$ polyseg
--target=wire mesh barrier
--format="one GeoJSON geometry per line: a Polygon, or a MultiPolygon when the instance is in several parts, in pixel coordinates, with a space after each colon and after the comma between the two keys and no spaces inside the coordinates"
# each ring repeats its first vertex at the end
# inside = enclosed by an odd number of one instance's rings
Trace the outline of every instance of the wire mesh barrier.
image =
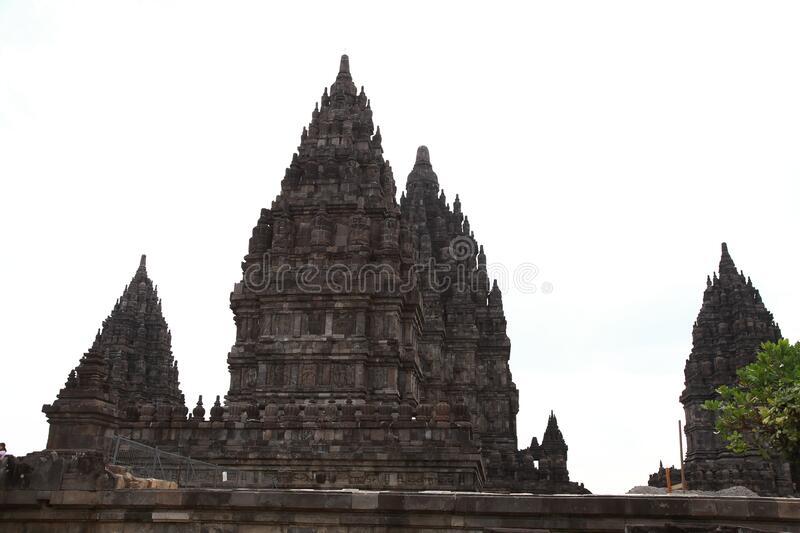
{"type": "Polygon", "coordinates": [[[175,482],[182,487],[261,486],[276,487],[275,477],[272,473],[240,470],[197,460],[165,451],[119,436],[113,436],[111,464],[128,467],[133,475],[146,478],[155,478],[175,482]]]}

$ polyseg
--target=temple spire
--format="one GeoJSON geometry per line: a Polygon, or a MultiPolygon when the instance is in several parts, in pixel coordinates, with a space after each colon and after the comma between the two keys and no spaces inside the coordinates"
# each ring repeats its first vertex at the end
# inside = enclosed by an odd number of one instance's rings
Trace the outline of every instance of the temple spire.
{"type": "MultiPolygon", "coordinates": [[[[298,181],[314,180],[325,177],[314,171],[306,163],[313,160],[317,169],[325,160],[339,166],[346,160],[358,161],[363,165],[368,164],[362,153],[376,149],[369,157],[370,163],[384,164],[381,153],[372,143],[380,143],[380,135],[377,141],[372,141],[374,126],[371,111],[368,107],[368,100],[363,87],[359,93],[351,77],[348,55],[342,55],[336,78],[330,86],[324,88],[322,96],[311,114],[311,121],[301,135],[301,143],[286,174],[290,184],[296,185],[298,181]],[[350,152],[348,157],[344,157],[344,151],[350,152]]],[[[327,172],[334,172],[332,164],[327,172]]],[[[352,174],[352,169],[348,169],[348,173],[352,174]]]]}
{"type": "Polygon", "coordinates": [[[407,187],[413,186],[411,184],[422,183],[427,184],[437,191],[439,189],[438,178],[431,166],[429,149],[423,145],[418,147],[414,167],[407,179],[407,187]]]}
{"type": "Polygon", "coordinates": [[[722,251],[719,266],[719,273],[720,277],[726,276],[728,275],[737,276],[738,272],[736,267],[728,251],[727,245],[724,241],[721,246],[722,251]]]}
{"type": "Polygon", "coordinates": [[[353,82],[352,77],[350,72],[349,59],[347,55],[341,55],[339,71],[335,81],[330,90],[330,98],[336,103],[338,97],[338,103],[337,107],[345,107],[352,104],[358,94],[357,88],[353,82]]]}
{"type": "MultiPolygon", "coordinates": [[[[348,55],[343,54],[340,60],[339,75],[345,75],[350,76],[350,72],[349,59],[348,55]]],[[[363,92],[363,87],[362,90],[363,92]]]]}
{"type": "Polygon", "coordinates": [[[420,165],[426,165],[430,166],[430,156],[428,148],[423,145],[418,147],[417,151],[416,158],[415,166],[420,165]]]}
{"type": "Polygon", "coordinates": [[[562,445],[564,444],[564,439],[558,425],[557,419],[552,410],[551,410],[542,443],[544,446],[557,444],[562,445]]]}
{"type": "MultiPolygon", "coordinates": [[[[142,254],[135,274],[130,284],[126,286],[121,297],[117,299],[109,316],[103,321],[102,328],[98,330],[89,353],[106,361],[110,375],[116,364],[119,375],[111,387],[121,405],[127,402],[147,401],[172,405],[182,405],[177,373],[162,372],[163,368],[172,368],[175,362],[171,350],[171,341],[168,327],[163,315],[156,288],[146,272],[146,255],[142,254]],[[123,360],[114,364],[111,354],[124,353],[123,360]],[[134,361],[142,360],[142,367],[134,367],[134,361]]],[[[79,365],[77,369],[78,376],[82,373],[79,365]]]]}
{"type": "Polygon", "coordinates": [[[146,268],[146,255],[142,253],[139,265],[133,279],[136,281],[142,281],[148,279],[146,268]]]}
{"type": "Polygon", "coordinates": [[[502,299],[502,293],[499,287],[496,279],[494,279],[491,290],[488,296],[488,302],[489,306],[497,307],[502,308],[503,304],[502,299]]]}

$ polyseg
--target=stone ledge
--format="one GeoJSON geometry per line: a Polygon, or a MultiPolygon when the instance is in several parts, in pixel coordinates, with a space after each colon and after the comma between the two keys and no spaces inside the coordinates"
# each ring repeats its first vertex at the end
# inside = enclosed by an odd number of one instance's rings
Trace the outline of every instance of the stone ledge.
{"type": "Polygon", "coordinates": [[[15,531],[20,524],[47,523],[54,526],[50,531],[66,530],[78,523],[92,522],[98,524],[141,523],[151,532],[175,531],[170,524],[225,524],[225,533],[242,533],[260,525],[267,531],[284,531],[286,527],[311,527],[313,531],[369,531],[435,529],[447,531],[545,530],[550,531],[625,531],[626,527],[641,526],[657,531],[665,526],[718,527],[745,527],[751,530],[800,532],[800,499],[681,496],[627,496],[496,494],[480,493],[283,490],[212,489],[134,490],[123,489],[100,491],[76,490],[62,491],[0,490],[0,532],[15,531]]]}

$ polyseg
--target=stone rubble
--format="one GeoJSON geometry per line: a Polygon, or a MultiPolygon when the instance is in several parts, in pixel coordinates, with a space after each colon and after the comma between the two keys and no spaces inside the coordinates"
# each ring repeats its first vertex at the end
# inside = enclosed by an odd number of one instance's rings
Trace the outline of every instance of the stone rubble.
{"type": "Polygon", "coordinates": [[[656,495],[679,496],[711,496],[759,498],[760,497],[757,493],[746,487],[742,486],[734,486],[716,491],[692,490],[682,491],[684,490],[674,490],[669,494],[666,488],[662,487],[644,486],[636,486],[629,490],[626,494],[633,495],[656,495]]]}

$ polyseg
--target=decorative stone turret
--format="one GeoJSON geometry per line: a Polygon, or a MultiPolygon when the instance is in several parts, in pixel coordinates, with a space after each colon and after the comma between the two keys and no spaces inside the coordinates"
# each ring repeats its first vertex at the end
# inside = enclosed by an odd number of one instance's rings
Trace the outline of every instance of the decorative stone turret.
{"type": "Polygon", "coordinates": [[[715,418],[713,413],[702,408],[704,401],[718,397],[716,390],[719,386],[736,384],[736,370],[754,361],[761,344],[767,341],[775,342],[781,338],[781,332],[750,279],[737,269],[728,251],[727,245],[723,242],[718,274],[708,277],[702,305],[693,329],[693,347],[685,368],[685,388],[680,398],[685,410],[687,447],[685,471],[688,488],[702,490],[717,490],[735,485],[744,485],[761,494],[791,494],[788,465],[764,460],[755,452],[741,456],[727,450],[725,443],[715,431],[715,418]]]}
{"type": "Polygon", "coordinates": [[[220,397],[221,396],[217,395],[214,403],[210,411],[210,421],[222,421],[224,414],[224,409],[221,405],[220,401],[220,397]]]}
{"type": "Polygon", "coordinates": [[[412,171],[409,175],[407,181],[407,189],[415,189],[421,186],[430,192],[438,192],[439,188],[438,178],[437,174],[433,171],[428,148],[425,146],[420,146],[417,150],[415,163],[412,171]]]}

